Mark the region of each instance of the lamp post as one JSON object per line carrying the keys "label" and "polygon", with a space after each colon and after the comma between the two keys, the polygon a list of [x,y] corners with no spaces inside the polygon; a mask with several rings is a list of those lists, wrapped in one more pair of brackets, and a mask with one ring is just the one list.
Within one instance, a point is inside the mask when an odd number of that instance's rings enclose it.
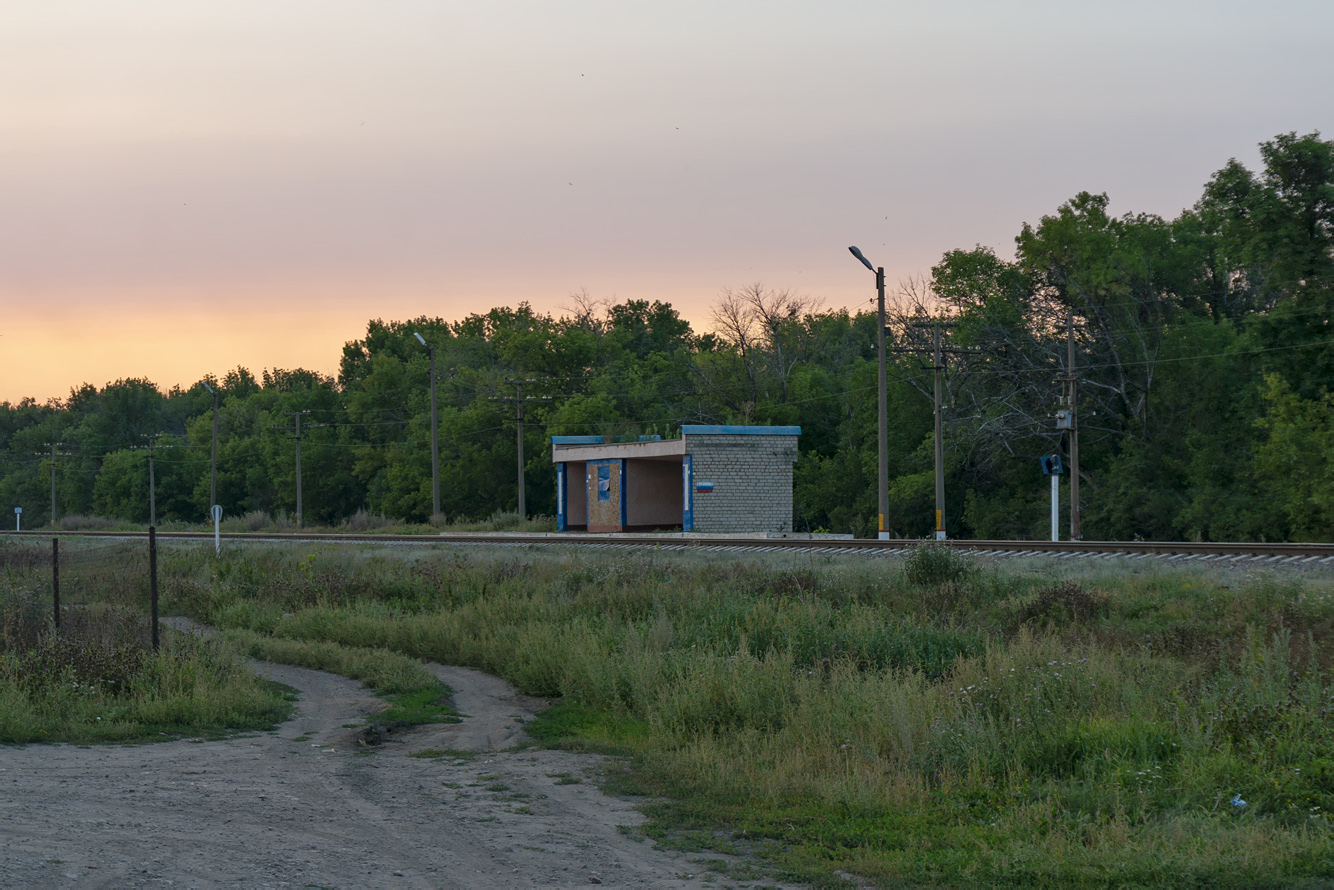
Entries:
{"label": "lamp post", "polygon": [[856,246],[850,246],[851,254],[876,275],[877,299],[878,405],[878,539],[889,540],[889,533],[886,528],[886,517],[888,510],[887,400],[885,325],[885,279],[883,267],[874,267]]}
{"label": "lamp post", "polygon": [[428,349],[430,361],[430,399],[431,413],[430,418],[431,442],[432,484],[433,511],[432,518],[439,515],[441,511],[440,502],[438,446],[436,387],[436,373],[435,350],[434,346],[430,344],[418,333],[414,332],[414,337],[424,346]]}

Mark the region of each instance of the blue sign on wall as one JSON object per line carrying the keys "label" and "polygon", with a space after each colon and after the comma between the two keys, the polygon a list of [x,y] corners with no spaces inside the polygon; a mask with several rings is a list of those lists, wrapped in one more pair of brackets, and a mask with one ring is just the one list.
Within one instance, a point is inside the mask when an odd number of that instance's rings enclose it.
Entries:
{"label": "blue sign on wall", "polygon": [[610,465],[607,463],[603,463],[597,466],[597,497],[598,501],[610,501]]}

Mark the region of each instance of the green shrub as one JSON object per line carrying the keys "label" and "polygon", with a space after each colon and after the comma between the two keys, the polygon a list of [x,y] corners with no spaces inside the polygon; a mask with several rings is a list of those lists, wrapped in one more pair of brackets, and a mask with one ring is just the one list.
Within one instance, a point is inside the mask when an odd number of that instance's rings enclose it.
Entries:
{"label": "green shrub", "polygon": [[936,586],[965,581],[977,572],[975,562],[948,544],[932,543],[922,543],[913,548],[904,561],[904,569],[907,580],[914,585],[925,586]]}

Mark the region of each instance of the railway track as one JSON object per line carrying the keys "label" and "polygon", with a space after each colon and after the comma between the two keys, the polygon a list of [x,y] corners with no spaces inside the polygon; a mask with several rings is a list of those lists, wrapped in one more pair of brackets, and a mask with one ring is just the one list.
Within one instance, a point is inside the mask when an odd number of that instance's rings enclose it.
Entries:
{"label": "railway track", "polygon": [[[707,553],[790,553],[879,557],[900,556],[924,542],[916,540],[880,540],[817,538],[796,535],[779,538],[666,534],[637,534],[597,535],[582,533],[447,533],[424,535],[247,532],[221,534],[222,539],[231,542],[290,543],[294,542],[511,547],[573,546],[603,550],[629,550],[649,548],[665,551]],[[953,540],[948,546],[983,557],[1051,557],[1061,559],[1146,559],[1220,564],[1334,566],[1334,544],[1319,543],[1076,542]],[[148,532],[98,531],[54,532],[47,530],[2,533],[8,538],[79,538],[146,539]],[[158,537],[165,540],[213,540],[212,532],[158,532]]]}

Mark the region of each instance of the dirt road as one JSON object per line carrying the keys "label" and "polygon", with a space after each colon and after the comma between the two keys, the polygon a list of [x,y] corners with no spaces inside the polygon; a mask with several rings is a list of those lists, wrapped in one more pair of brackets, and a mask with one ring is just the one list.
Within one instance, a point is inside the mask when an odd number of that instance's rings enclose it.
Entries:
{"label": "dirt road", "polygon": [[[358,743],[355,725],[384,704],[353,680],[299,668],[262,663],[256,670],[301,692],[297,715],[276,731],[221,741],[177,741],[125,747],[33,746],[0,748],[0,885],[7,887],[477,887],[589,886],[660,887],[745,886],[709,870],[697,857],[661,851],[617,829],[643,820],[628,802],[601,794],[590,780],[602,761],[595,757],[548,751],[509,751],[536,705],[496,678],[462,668],[437,668],[466,718],[461,724],[425,728],[369,749]],[[409,756],[426,748],[476,752],[443,758]]]}

